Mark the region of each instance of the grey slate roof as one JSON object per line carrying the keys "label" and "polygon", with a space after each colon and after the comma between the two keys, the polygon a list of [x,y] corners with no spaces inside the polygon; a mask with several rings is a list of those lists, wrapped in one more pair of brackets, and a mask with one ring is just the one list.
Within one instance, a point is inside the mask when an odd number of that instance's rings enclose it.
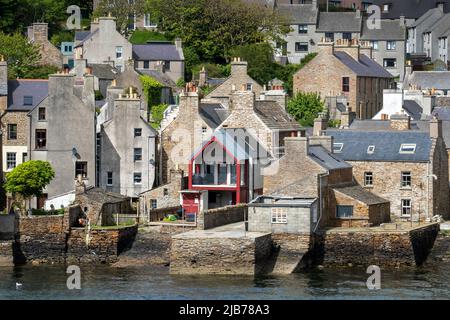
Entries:
{"label": "grey slate roof", "polygon": [[403,109],[407,111],[407,113],[411,116],[413,120],[420,120],[422,115],[423,110],[422,108],[416,101],[412,100],[404,100],[403,107]]}
{"label": "grey slate roof", "polygon": [[154,42],[156,43],[151,43],[143,45],[132,45],[133,55],[133,59],[135,60],[164,61],[179,61],[183,60],[180,54],[177,50],[175,45],[170,43],[164,43]]}
{"label": "grey slate roof", "polygon": [[443,32],[447,31],[450,27],[450,14],[446,14],[437,20],[430,26],[424,31],[427,32],[436,32],[436,33],[439,37]]}
{"label": "grey slate roof", "polygon": [[257,115],[268,127],[272,129],[285,130],[299,130],[303,129],[301,125],[290,116],[277,102],[273,101],[263,101],[259,100],[255,102],[255,110]]}
{"label": "grey slate roof", "polygon": [[352,198],[368,205],[372,205],[384,203],[388,203],[390,201],[377,196],[371,192],[368,191],[358,185],[354,186],[343,187],[337,188],[333,188],[333,190],[337,191]]}
{"label": "grey slate roof", "polygon": [[152,77],[166,87],[168,87],[172,88],[176,87],[176,83],[172,81],[169,77],[159,72],[154,70],[144,69],[136,69],[136,71],[140,74],[144,75],[148,75]]}
{"label": "grey slate roof", "polygon": [[92,67],[92,72],[94,76],[100,79],[112,80],[116,78],[118,74],[118,70],[108,64],[89,64],[90,67]]}
{"label": "grey slate roof", "polygon": [[[30,111],[44,100],[48,95],[48,80],[8,80],[8,111]],[[33,97],[32,105],[28,106],[24,106],[24,96],[29,96]]]}
{"label": "grey slate roof", "polygon": [[90,35],[90,31],[76,31],[75,34],[75,41],[83,41],[86,37]]}
{"label": "grey slate roof", "polygon": [[[421,131],[366,131],[344,130],[327,130],[326,135],[334,137],[334,143],[343,143],[342,152],[338,153],[345,161],[369,161],[400,162],[425,162],[429,160],[432,143],[428,133]],[[402,154],[399,152],[402,144],[416,144],[416,149],[414,154]],[[372,155],[367,152],[369,146],[375,146],[375,150]]]}
{"label": "grey slate roof", "polygon": [[81,42],[76,45],[76,47],[80,47],[81,46],[88,40],[92,38],[95,34],[99,32],[99,29],[96,29],[95,31],[91,33],[90,31],[89,34],[87,34],[85,38],[81,40]]}
{"label": "grey slate roof", "polygon": [[386,71],[383,67],[373,60],[363,54],[360,55],[360,59],[357,61],[350,56],[350,55],[345,52],[340,51],[336,51],[333,55],[337,58],[345,65],[352,70],[355,74],[359,76],[370,77],[389,78],[393,78],[393,75]]}
{"label": "grey slate roof", "polygon": [[448,107],[435,107],[432,112],[432,115],[437,117],[439,119],[445,121],[450,121],[450,108]]}
{"label": "grey slate roof", "polygon": [[283,16],[290,24],[317,24],[318,9],[311,4],[294,4],[292,5],[278,5],[276,10],[277,10],[279,14]]}
{"label": "grey slate roof", "polygon": [[374,29],[370,29],[367,24],[365,19],[362,29],[361,40],[369,40],[382,41],[391,40],[402,41],[406,41],[407,36],[406,27],[400,24],[400,20],[381,20],[381,29],[376,28]]}
{"label": "grey slate roof", "polygon": [[309,146],[309,157],[327,170],[331,170],[347,168],[351,168],[351,165],[343,160],[339,155],[333,154],[321,146]]}
{"label": "grey slate roof", "polygon": [[217,103],[201,103],[199,113],[203,120],[207,123],[209,127],[215,129],[229,116],[230,112],[229,110],[224,108],[221,104]]}
{"label": "grey slate roof", "polygon": [[362,14],[358,18],[355,12],[320,12],[319,14],[317,32],[361,32],[362,26]]}
{"label": "grey slate roof", "polygon": [[373,4],[381,6],[386,3],[391,3],[393,8],[388,12],[382,12],[382,19],[395,19],[401,16],[405,16],[407,18],[416,19],[420,17],[424,14],[431,9],[436,8],[436,3],[441,2],[445,2],[444,11],[446,12],[450,12],[450,0],[393,0],[389,1],[383,0],[372,0]]}
{"label": "grey slate roof", "polygon": [[421,90],[436,88],[434,89],[450,90],[450,71],[415,71],[409,78],[408,84],[418,86]]}

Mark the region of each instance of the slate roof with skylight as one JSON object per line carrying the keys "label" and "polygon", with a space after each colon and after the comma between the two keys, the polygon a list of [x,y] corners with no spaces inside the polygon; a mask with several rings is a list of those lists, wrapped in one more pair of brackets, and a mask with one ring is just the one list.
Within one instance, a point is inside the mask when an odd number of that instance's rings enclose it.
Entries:
{"label": "slate roof with skylight", "polygon": [[8,80],[8,111],[30,111],[44,100],[48,95],[48,80]]}
{"label": "slate roof with skylight", "polygon": [[[419,131],[371,131],[339,130],[327,130],[327,136],[334,136],[334,149],[338,156],[347,161],[384,161],[389,162],[393,161],[398,162],[428,162],[432,146],[432,140],[427,132]],[[369,147],[373,147],[373,152],[369,152]]]}

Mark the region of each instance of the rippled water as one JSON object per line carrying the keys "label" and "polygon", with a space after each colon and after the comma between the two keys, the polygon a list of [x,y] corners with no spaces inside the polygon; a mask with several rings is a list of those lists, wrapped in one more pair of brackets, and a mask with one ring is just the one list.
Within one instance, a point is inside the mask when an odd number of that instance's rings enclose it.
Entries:
{"label": "rippled water", "polygon": [[[381,290],[374,291],[368,290],[365,284],[368,276],[363,269],[327,269],[286,276],[257,278],[237,276],[170,276],[166,268],[145,267],[133,268],[116,268],[108,267],[82,268],[82,290],[67,290],[65,268],[60,266],[27,266],[11,268],[0,268],[0,299],[172,299],[281,299],[285,300],[293,299],[450,299],[450,264],[440,266],[406,271],[382,271]],[[16,289],[16,282],[22,283],[21,289]]]}

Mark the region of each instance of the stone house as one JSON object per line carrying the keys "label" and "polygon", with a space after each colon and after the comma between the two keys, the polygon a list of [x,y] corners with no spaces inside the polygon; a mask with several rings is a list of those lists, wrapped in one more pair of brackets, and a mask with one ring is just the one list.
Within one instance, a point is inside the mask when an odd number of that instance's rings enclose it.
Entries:
{"label": "stone house", "polygon": [[215,100],[220,102],[226,106],[229,104],[229,100],[232,95],[233,91],[240,90],[244,86],[247,90],[255,92],[256,96],[260,95],[261,91],[263,91],[263,87],[250,77],[247,72],[248,67],[248,63],[246,61],[242,61],[241,58],[234,58],[231,64],[231,73],[229,77],[206,96],[205,99],[210,100]]}
{"label": "stone house", "polygon": [[[444,16],[444,12],[442,6],[433,7],[429,10],[425,12],[413,23],[409,26],[408,31],[408,40],[407,53],[415,55],[420,54],[424,54],[429,57],[431,57],[432,46],[431,45],[431,40],[428,44],[428,36],[425,42],[425,35],[427,32],[432,30],[433,25],[438,21]],[[437,51],[437,42],[435,50]]]}
{"label": "stone house", "polygon": [[429,91],[429,92],[433,91],[434,94],[438,94],[442,96],[447,96],[450,92],[450,71],[415,71],[411,73],[407,71],[404,84],[404,89],[411,91]]}
{"label": "stone house", "polygon": [[445,12],[450,12],[450,0],[422,0],[416,1],[412,6],[410,0],[398,0],[394,1],[378,0],[371,0],[372,4],[379,6],[381,9],[381,15],[382,19],[399,19],[402,15],[408,20],[415,20],[419,18],[424,14],[431,9],[436,8],[442,5]]}
{"label": "stone house", "polygon": [[92,186],[96,184],[95,174],[96,170],[95,159],[95,112],[94,89],[94,79],[92,75],[86,74],[81,79],[69,73],[49,75],[48,88],[48,96],[28,113],[29,123],[28,147],[30,160],[42,160],[50,162],[55,172],[55,177],[46,189],[43,198],[38,200],[38,207],[42,207],[43,200],[74,191],[73,180],[80,174],[86,185]]}
{"label": "stone house", "polygon": [[146,217],[150,211],[154,209],[169,208],[175,208],[181,206],[181,198],[180,191],[186,189],[188,185],[187,179],[184,175],[183,171],[178,169],[170,170],[170,182],[162,185],[156,188],[143,192],[140,196],[140,212],[142,212]]}
{"label": "stone house", "polygon": [[391,87],[393,76],[372,59],[372,49],[369,47],[362,47],[358,41],[351,41],[341,40],[335,42],[322,42],[318,45],[320,49],[318,55],[303,68],[294,74],[293,87],[295,92],[312,92],[319,93],[323,100],[332,97],[343,97],[346,102],[346,106],[356,112],[357,118],[362,119],[372,118],[382,108],[383,98],[383,90]]}
{"label": "stone house", "polygon": [[316,29],[318,14],[318,10],[316,1],[314,1],[310,4],[288,4],[284,5],[278,4],[276,10],[279,14],[284,16],[289,24],[291,31],[283,38],[284,42],[277,44],[276,55],[275,53],[276,58],[279,62],[292,63],[299,63],[308,53],[317,52],[315,48],[320,39],[320,35],[316,34]]}
{"label": "stone house", "polygon": [[179,80],[184,78],[184,55],[182,47],[182,43],[180,39],[176,39],[174,44],[166,42],[153,42],[142,45],[133,45],[132,49],[133,51],[133,58],[136,70],[152,70],[165,75],[175,83]]}
{"label": "stone house", "polygon": [[389,120],[381,121],[374,121],[378,128],[376,129],[367,121],[365,125],[359,129],[351,126],[349,130],[327,129],[326,134],[334,138],[334,152],[353,166],[353,174],[356,181],[366,190],[391,201],[391,215],[401,219],[425,220],[437,215],[448,216],[449,206],[449,189],[448,156],[442,132],[442,121],[434,118],[430,121],[428,132],[424,130],[411,130],[411,122],[409,117],[405,115],[393,116]]}
{"label": "stone house", "polygon": [[7,64],[4,60],[0,64],[0,82],[5,90],[0,95],[0,108],[1,126],[4,133],[2,135],[2,149],[1,153],[2,173],[6,173],[28,160],[28,140],[29,130],[27,113],[43,101],[48,95],[48,80],[7,80]]}
{"label": "stone house", "polygon": [[136,93],[126,94],[121,94],[105,107],[112,109],[100,124],[100,130],[97,137],[98,142],[97,149],[99,150],[98,185],[109,192],[118,193],[136,199],[143,191],[152,189],[155,182],[156,154],[156,141],[157,133],[145,119],[147,110]]}
{"label": "stone house", "polygon": [[[273,164],[279,169],[277,174],[264,177],[264,196],[275,199],[272,203],[266,203],[265,207],[271,208],[271,224],[288,224],[286,200],[280,201],[289,198],[312,202],[313,200],[317,201],[317,209],[310,210],[311,216],[303,215],[300,221],[293,219],[295,233],[305,233],[309,235],[321,228],[336,227],[352,227],[375,226],[389,221],[389,201],[381,198],[365,190],[353,180],[353,167],[331,151],[332,138],[323,136],[316,136],[312,138],[298,137],[289,137],[285,139],[286,149],[286,154]],[[266,210],[257,205],[253,216],[257,220],[249,223],[249,232],[252,224],[255,230],[271,232],[265,218],[268,218]],[[315,132],[319,133],[324,124],[321,118],[315,124]],[[300,229],[295,224],[304,224],[308,230]],[[265,221],[259,221],[259,214],[263,215]],[[295,201],[289,204],[296,208]]]}
{"label": "stone house", "polygon": [[362,15],[360,11],[354,12],[320,12],[318,17],[318,21],[316,31],[318,35],[319,39],[326,39],[331,42],[339,40],[345,40],[350,41],[354,39],[359,39],[361,34],[362,28]]}
{"label": "stone house", "polygon": [[91,28],[89,32],[78,32],[75,37],[75,59],[86,59],[89,64],[110,64],[118,70],[123,72],[126,62],[130,59],[132,59],[132,46],[127,39],[116,30],[116,19],[113,17],[100,17],[99,19],[91,23]]}
{"label": "stone house", "polygon": [[117,193],[105,191],[103,188],[87,187],[83,181],[75,180],[75,197],[73,205],[78,205],[90,221],[91,225],[102,226],[109,226],[116,225],[116,214],[130,215],[134,213],[129,197]]}
{"label": "stone house", "polygon": [[372,51],[373,59],[380,65],[381,65],[395,77],[399,77],[399,81],[403,81],[405,72],[406,40],[407,35],[405,19],[391,20],[380,20],[381,28],[369,28],[369,24],[365,18],[362,25],[361,41],[368,41],[373,50]]}
{"label": "stone house", "polygon": [[29,41],[36,45],[38,45],[41,56],[39,63],[39,65],[50,65],[59,68],[63,68],[63,56],[59,49],[54,46],[48,39],[48,23],[33,23],[33,25],[28,27],[27,33]]}

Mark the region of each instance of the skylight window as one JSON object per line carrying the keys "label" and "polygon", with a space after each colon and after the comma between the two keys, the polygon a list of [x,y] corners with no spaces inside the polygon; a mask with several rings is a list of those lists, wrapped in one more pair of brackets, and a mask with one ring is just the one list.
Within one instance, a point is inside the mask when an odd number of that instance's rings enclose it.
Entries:
{"label": "skylight window", "polygon": [[400,149],[399,153],[404,154],[414,154],[416,150],[416,144],[402,144],[400,148]]}
{"label": "skylight window", "polygon": [[369,154],[373,154],[375,151],[375,146],[371,145],[369,147],[368,145],[367,153]]}
{"label": "skylight window", "polygon": [[334,143],[333,148],[333,152],[336,153],[341,153],[343,149],[344,144],[342,143]]}
{"label": "skylight window", "polygon": [[26,106],[32,106],[33,104],[33,97],[31,96],[24,96],[23,105]]}

